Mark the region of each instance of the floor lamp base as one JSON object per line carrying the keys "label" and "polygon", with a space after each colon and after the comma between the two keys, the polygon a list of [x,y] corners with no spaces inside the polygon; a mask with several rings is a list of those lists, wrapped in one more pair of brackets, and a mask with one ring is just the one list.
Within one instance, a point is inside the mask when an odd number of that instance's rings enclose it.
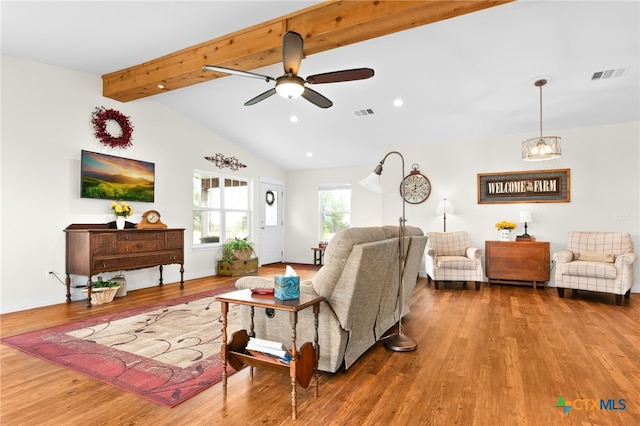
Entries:
{"label": "floor lamp base", "polygon": [[402,352],[413,351],[417,349],[417,343],[413,339],[406,335],[402,334],[395,334],[390,336],[384,340],[384,344],[386,348],[393,351]]}

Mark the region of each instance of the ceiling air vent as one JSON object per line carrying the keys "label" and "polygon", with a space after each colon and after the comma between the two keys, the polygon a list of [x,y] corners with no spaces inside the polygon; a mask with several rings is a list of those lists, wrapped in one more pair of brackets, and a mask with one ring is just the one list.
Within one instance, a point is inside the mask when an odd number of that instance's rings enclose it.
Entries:
{"label": "ceiling air vent", "polygon": [[374,115],[375,113],[373,109],[369,108],[366,109],[356,110],[355,109],[354,114],[358,117],[360,117]]}
{"label": "ceiling air vent", "polygon": [[597,80],[602,80],[611,78],[620,77],[625,73],[628,67],[622,67],[624,68],[611,69],[602,71],[594,72],[591,78],[592,81]]}

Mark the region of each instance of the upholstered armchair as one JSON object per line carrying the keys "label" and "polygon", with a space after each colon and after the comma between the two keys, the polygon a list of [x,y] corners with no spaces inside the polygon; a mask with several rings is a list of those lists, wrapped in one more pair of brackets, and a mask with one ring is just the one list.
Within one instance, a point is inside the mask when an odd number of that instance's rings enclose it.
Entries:
{"label": "upholstered armchair", "polygon": [[437,291],[441,281],[453,281],[474,282],[476,290],[480,289],[481,283],[484,279],[481,261],[482,250],[471,246],[467,231],[458,231],[456,232],[433,232],[427,233],[427,247],[425,259],[425,268],[429,278],[434,282],[434,286]]}
{"label": "upholstered armchair", "polygon": [[617,305],[622,305],[622,297],[629,298],[631,289],[634,283],[633,263],[637,260],[630,234],[618,232],[569,232],[568,248],[552,254],[556,265],[555,282],[559,297],[564,297],[564,288],[610,293],[615,294]]}

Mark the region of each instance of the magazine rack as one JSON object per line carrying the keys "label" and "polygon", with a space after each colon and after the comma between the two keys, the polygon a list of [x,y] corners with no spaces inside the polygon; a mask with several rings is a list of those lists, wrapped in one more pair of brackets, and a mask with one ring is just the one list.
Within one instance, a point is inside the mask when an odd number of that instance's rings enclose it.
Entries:
{"label": "magazine rack", "polygon": [[[297,384],[306,389],[315,375],[315,397],[318,397],[318,372],[317,368],[319,351],[318,340],[318,316],[321,302],[326,298],[317,296],[301,295],[300,299],[286,300],[280,300],[271,295],[253,293],[248,288],[220,295],[215,298],[221,302],[222,320],[222,339],[221,356],[223,364],[222,380],[223,384],[223,396],[226,397],[227,387],[227,364],[231,365],[235,370],[239,370],[246,365],[250,366],[250,379],[253,380],[253,367],[263,368],[283,374],[288,374],[291,379],[292,418],[297,419]],[[274,359],[258,358],[245,350],[250,336],[254,337],[253,325],[254,307],[268,308],[290,312],[292,332],[291,350],[291,359],[288,364]],[[227,318],[229,303],[251,306],[251,322],[249,331],[239,330],[233,334],[231,341],[227,344]],[[298,351],[296,341],[296,331],[298,312],[309,307],[313,308],[315,329],[314,342],[305,342]]]}

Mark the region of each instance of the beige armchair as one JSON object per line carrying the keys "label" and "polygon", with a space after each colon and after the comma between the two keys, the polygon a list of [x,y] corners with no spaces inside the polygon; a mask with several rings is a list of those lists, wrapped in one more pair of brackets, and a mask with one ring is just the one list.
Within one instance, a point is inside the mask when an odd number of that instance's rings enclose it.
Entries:
{"label": "beige armchair", "polygon": [[559,297],[564,297],[565,288],[616,294],[616,305],[622,305],[622,297],[629,298],[631,289],[634,283],[633,263],[637,260],[630,234],[618,232],[570,232],[568,248],[552,254],[556,264],[555,281]]}
{"label": "beige armchair", "polygon": [[481,261],[482,250],[471,246],[468,233],[463,231],[455,232],[433,232],[427,233],[427,247],[425,259],[425,268],[429,278],[434,282],[434,286],[437,291],[440,281],[451,281],[474,282],[476,290],[479,290],[484,277]]}

